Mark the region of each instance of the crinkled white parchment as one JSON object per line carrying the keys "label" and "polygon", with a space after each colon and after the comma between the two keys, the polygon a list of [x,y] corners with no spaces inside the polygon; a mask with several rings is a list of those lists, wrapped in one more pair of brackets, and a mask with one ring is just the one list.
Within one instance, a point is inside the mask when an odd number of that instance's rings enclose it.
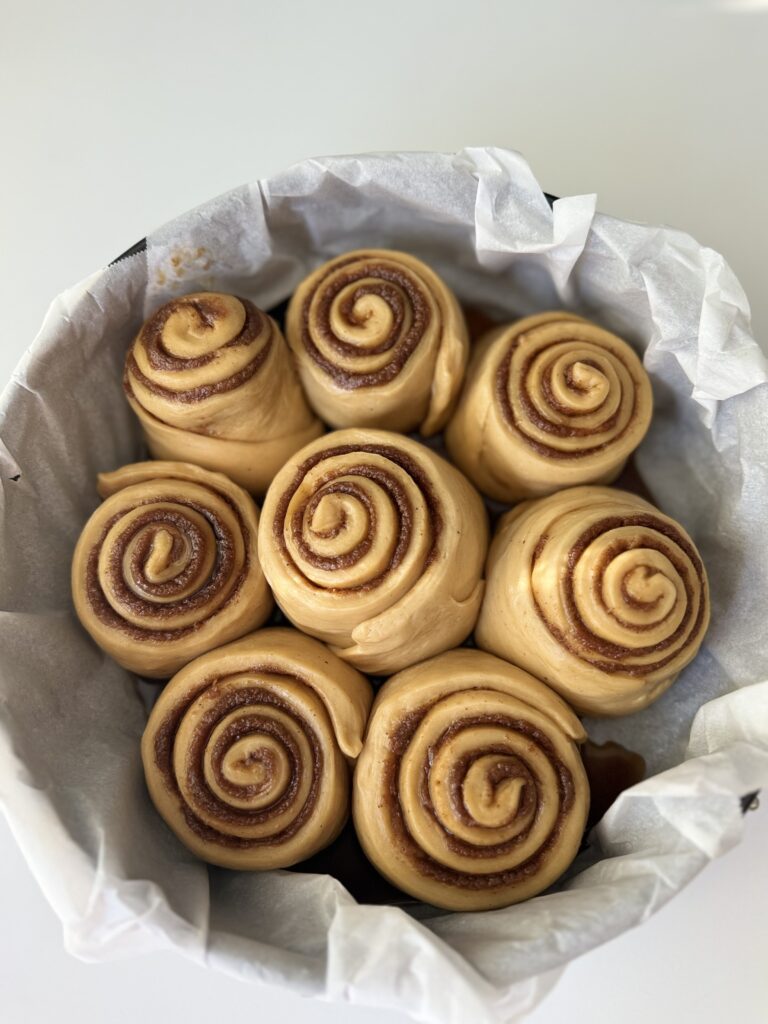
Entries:
{"label": "crinkled white parchment", "polygon": [[[456,154],[382,154],[308,160],[273,178],[234,190],[165,226],[150,238],[148,251],[97,273],[55,300],[36,340],[1,399],[2,557],[0,576],[0,798],[23,851],[64,926],[68,949],[86,959],[106,959],[171,947],[220,971],[330,999],[400,1008],[435,1024],[513,1020],[542,997],[567,961],[643,920],[742,835],[741,795],[768,784],[768,545],[764,542],[768,484],[768,393],[765,355],[751,336],[747,299],[724,259],[681,232],[627,223],[596,214],[594,195],[559,199],[551,209],[523,157],[500,149],[469,149]],[[643,753],[655,775],[617,800],[559,890],[504,910],[473,915],[359,905],[330,877],[279,872],[249,875],[208,868],[185,851],[154,812],[145,793],[138,751],[146,713],[133,678],[98,650],[75,620],[69,596],[69,562],[81,526],[96,504],[95,474],[142,457],[140,434],[120,391],[125,349],[146,314],[173,295],[205,287],[237,292],[267,307],[286,297],[309,269],[347,248],[373,245],[408,250],[432,263],[463,299],[503,318],[564,305],[625,334],[643,351],[657,403],[653,427],[639,454],[639,467],[658,503],[691,531],[710,571],[714,620],[702,653],[667,694],[646,712],[622,720],[587,724],[595,738],[615,737]]]}

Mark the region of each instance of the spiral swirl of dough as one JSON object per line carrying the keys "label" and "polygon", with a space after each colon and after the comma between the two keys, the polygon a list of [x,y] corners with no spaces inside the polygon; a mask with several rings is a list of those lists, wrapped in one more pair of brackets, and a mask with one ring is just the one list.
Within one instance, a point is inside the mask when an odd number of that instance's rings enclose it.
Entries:
{"label": "spiral swirl of dough", "polygon": [[224,476],[188,464],[158,461],[131,465],[99,476],[99,492],[105,500],[86,523],[76,546],[72,567],[72,588],[76,611],[82,624],[100,646],[127,669],[152,678],[165,678],[199,655],[264,623],[273,604],[257,553],[258,510],[248,494]]}
{"label": "spiral swirl of dough", "polygon": [[276,323],[249,301],[221,293],[193,293],[167,303],[145,322],[127,355],[123,385],[129,402],[141,422],[150,451],[154,458],[187,461],[222,472],[254,494],[263,494],[275,473],[289,456],[323,431],[307,405],[293,367],[290,352]]}
{"label": "spiral swirl of dough", "polygon": [[438,432],[447,421],[460,388],[468,356],[468,336],[464,318],[454,294],[432,270],[414,256],[390,250],[372,249],[349,252],[324,264],[306,278],[293,295],[286,318],[286,336],[296,356],[301,379],[312,406],[325,421],[335,427],[376,427],[405,432],[419,429],[425,437]]}
{"label": "spiral swirl of dough", "polygon": [[427,902],[450,910],[481,910],[505,906],[533,896],[550,886],[569,866],[580,846],[588,811],[589,789],[577,745],[586,738],[579,720],[558,696],[524,671],[483,652],[463,649],[448,652],[398,674],[382,686],[372,710],[363,751],[355,769],[353,813],[357,834],[369,859],[394,885]]}
{"label": "spiral swirl of dough", "polygon": [[643,708],[657,698],[696,655],[704,637],[710,616],[708,584],[704,566],[692,541],[680,525],[637,496],[605,487],[580,487],[522,505],[503,517],[490,548],[486,594],[476,630],[476,641],[483,648],[520,665],[555,688],[578,710],[598,715],[621,715]]}
{"label": "spiral swirl of dough", "polygon": [[423,445],[399,434],[373,430],[336,431],[304,448],[286,464],[270,486],[263,509],[259,540],[263,569],[281,607],[296,627],[331,644],[337,654],[364,671],[387,674],[461,642],[474,627],[483,591],[481,576],[488,538],[487,518],[480,497],[458,471]]}
{"label": "spiral swirl of dough", "polygon": [[563,313],[545,313],[490,331],[475,348],[462,395],[445,435],[450,456],[484,494],[505,503],[546,495],[564,487],[590,483],[609,483],[618,476],[626,460],[645,435],[652,415],[652,394],[649,379],[639,359],[623,339],[579,317]]}
{"label": "spiral swirl of dough", "polygon": [[177,674],[164,689],[152,711],[141,744],[146,779],[153,802],[168,825],[191,851],[206,861],[229,868],[263,870],[286,867],[307,858],[330,843],[341,829],[348,814],[350,782],[348,763],[361,750],[363,730],[372,698],[371,687],[362,675],[335,657],[320,643],[286,628],[261,630],[200,657]]}

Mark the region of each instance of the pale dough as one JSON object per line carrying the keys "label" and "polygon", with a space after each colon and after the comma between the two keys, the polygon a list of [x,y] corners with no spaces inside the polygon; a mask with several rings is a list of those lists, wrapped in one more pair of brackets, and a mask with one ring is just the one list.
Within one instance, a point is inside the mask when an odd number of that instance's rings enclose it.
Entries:
{"label": "pale dough", "polygon": [[577,745],[587,738],[577,717],[553,691],[522,670],[484,652],[462,649],[443,654],[394,676],[379,691],[370,716],[364,747],[355,769],[353,803],[354,824],[365,853],[383,875],[404,891],[435,906],[457,911],[495,909],[532,897],[552,885],[571,863],[581,844],[589,805],[589,788]]}
{"label": "pale dough", "polygon": [[301,282],[291,299],[286,318],[286,336],[296,358],[303,386],[315,411],[332,427],[375,427],[404,432],[418,430],[427,437],[441,430],[453,409],[467,363],[469,344],[465,319],[453,293],[434,271],[414,256],[393,250],[368,249],[348,252],[323,264]]}
{"label": "pale dough", "polygon": [[71,578],[75,612],[94,640],[120,664],[138,674],[154,678],[167,678],[192,659],[263,624],[272,609],[272,598],[259,562],[257,547],[258,510],[250,495],[224,476],[189,464],[157,461],[134,464],[99,476],[99,492],[105,500],[85,524],[74,553]]}
{"label": "pale dough", "polygon": [[665,691],[698,651],[708,626],[710,611],[707,576],[699,554],[683,527],[634,494],[606,487],[579,487],[518,506],[500,520],[488,557],[486,592],[475,634],[477,645],[519,665],[551,685],[578,710],[595,715],[623,715],[643,708]]}
{"label": "pale dough", "polygon": [[265,498],[259,536],[260,555],[265,574],[283,611],[298,628],[329,643],[338,655],[366,672],[390,673],[462,642],[474,627],[483,591],[482,569],[488,542],[487,516],[479,495],[457,470],[425,446],[405,436],[384,431],[351,429],[331,433],[302,449],[279,471]]}
{"label": "pale dough", "polygon": [[629,454],[637,447],[649,427],[652,411],[652,394],[649,379],[638,357],[623,339],[573,314],[558,312],[535,315],[489,332],[474,347],[465,385],[455,413],[446,430],[445,441],[452,459],[486,496],[507,503],[548,494],[565,487],[589,483],[610,483],[618,476]]}
{"label": "pale dough", "polygon": [[149,793],[158,811],[183,843],[201,859],[228,868],[252,870],[282,869],[305,859],[332,842],[348,817],[351,762],[359,754],[373,691],[365,678],[317,641],[284,627],[256,632],[202,656],[179,672],[162,692],[153,709],[142,740],[142,756]]}
{"label": "pale dough", "polygon": [[127,355],[123,387],[129,402],[140,421],[153,458],[188,461],[223,473],[255,495],[262,495],[276,472],[289,456],[324,430],[308,407],[293,366],[291,354],[276,323],[250,302],[223,293],[193,293],[167,303],[145,322]]}

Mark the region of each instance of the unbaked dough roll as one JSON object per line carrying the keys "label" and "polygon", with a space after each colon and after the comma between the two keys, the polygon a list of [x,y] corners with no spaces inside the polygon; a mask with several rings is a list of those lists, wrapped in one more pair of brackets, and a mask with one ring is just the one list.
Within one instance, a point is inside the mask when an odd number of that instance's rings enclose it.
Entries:
{"label": "unbaked dough roll", "polygon": [[258,510],[250,496],[224,476],[189,464],[159,461],[134,464],[99,476],[98,492],[105,500],[88,520],[77,543],[72,564],[72,589],[77,616],[96,642],[121,665],[144,676],[164,679],[204,652],[260,626],[271,612],[272,598],[260,565],[257,548]]}
{"label": "unbaked dough roll", "polygon": [[249,301],[221,293],[192,293],[167,303],[145,322],[127,355],[123,385],[130,405],[139,418],[153,458],[188,461],[223,473],[256,495],[263,494],[275,473],[289,456],[324,430],[308,407],[296,376],[290,352],[276,323]]}
{"label": "unbaked dough roll", "polygon": [[348,815],[350,783],[348,760],[358,756],[372,695],[368,681],[317,642],[288,628],[261,630],[202,656],[179,672],[164,689],[152,711],[142,741],[142,757],[150,796],[164,820],[191,851],[206,861],[229,868],[260,870],[287,867],[307,858],[330,843],[341,829]]}
{"label": "unbaked dough roll", "polygon": [[521,666],[551,685],[578,710],[597,715],[622,715],[645,707],[663,693],[698,652],[709,622],[710,608],[706,572],[695,546],[683,528],[646,501],[630,493],[603,487],[580,487],[521,505],[502,518],[489,552],[486,593],[476,631],[478,645]]}
{"label": "unbaked dough roll", "polygon": [[459,643],[473,630],[483,592],[482,568],[488,541],[487,516],[479,495],[456,469],[423,445],[399,434],[372,430],[348,430],[331,433],[298,452],[277,475],[265,498],[258,543],[265,574],[283,611],[296,626],[332,645],[336,653],[364,671],[387,674]]}
{"label": "unbaked dough roll", "polygon": [[569,866],[581,845],[589,804],[589,788],[577,745],[586,738],[579,719],[553,691],[520,669],[480,651],[463,649],[448,652],[398,674],[383,685],[374,703],[362,752],[355,770],[353,808],[355,828],[369,860],[395,885],[423,901],[451,910],[481,910],[501,907],[529,898],[549,887]]}
{"label": "unbaked dough roll", "polygon": [[619,475],[625,461],[643,438],[651,421],[652,395],[649,379],[638,357],[623,339],[577,316],[561,312],[539,314],[491,331],[475,347],[458,407],[446,431],[446,444],[453,460],[486,496],[506,503],[549,494],[565,487],[590,483],[609,483]]}
{"label": "unbaked dough roll", "polygon": [[322,265],[301,283],[292,297],[286,320],[286,336],[296,356],[301,379],[313,407],[326,422],[335,427],[378,427],[405,432],[418,429],[425,437],[438,432],[446,422],[460,388],[468,356],[468,335],[463,315],[454,294],[430,268],[413,256],[392,250],[368,249],[349,252]]}

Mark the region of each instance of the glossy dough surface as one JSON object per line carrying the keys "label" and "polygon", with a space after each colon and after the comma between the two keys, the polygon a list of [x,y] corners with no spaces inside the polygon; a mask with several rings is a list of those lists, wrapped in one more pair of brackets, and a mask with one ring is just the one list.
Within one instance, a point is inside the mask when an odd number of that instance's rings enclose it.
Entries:
{"label": "glossy dough surface", "polygon": [[123,385],[130,405],[139,418],[150,449],[154,458],[188,461],[225,474],[254,494],[263,494],[275,473],[287,458],[324,429],[308,407],[292,364],[291,354],[276,323],[249,301],[222,293],[193,293],[167,303],[146,321],[127,355]]}
{"label": "glossy dough surface", "polygon": [[559,312],[538,314],[489,332],[475,345],[461,398],[445,435],[450,457],[485,495],[505,503],[545,495],[565,487],[591,483],[610,483],[620,472],[628,455],[637,447],[648,429],[652,412],[652,394],[649,379],[638,357],[623,339],[575,315]]}
{"label": "glossy dough surface", "polygon": [[363,751],[355,769],[353,809],[355,827],[368,858],[394,885],[427,902],[450,910],[481,910],[501,907],[526,899],[548,888],[570,865],[581,843],[589,805],[589,791],[577,744],[586,738],[580,722],[563,701],[546,686],[523,671],[484,652],[462,649],[445,653],[396,675],[379,690],[370,718]]}
{"label": "glossy dough surface", "polygon": [[151,799],[166,822],[192,853],[209,862],[229,868],[259,870],[287,867],[311,856],[334,840],[348,816],[350,788],[348,760],[358,756],[372,695],[368,681],[318,642],[287,628],[262,630],[202,656],[178,673],[161,693],[153,709],[142,740],[142,758]]}
{"label": "glossy dough surface", "polygon": [[487,516],[480,497],[459,472],[425,446],[401,435],[375,430],[336,431],[304,448],[285,465],[270,487],[264,503],[259,538],[260,554],[265,574],[283,611],[298,628],[331,644],[335,653],[364,671],[387,674],[462,642],[475,624],[483,592],[482,569],[488,542]]}
{"label": "glossy dough surface", "polygon": [[475,633],[478,646],[515,662],[551,685],[578,710],[597,715],[622,715],[638,710],[657,699],[698,652],[709,622],[710,608],[706,572],[695,546],[681,526],[642,499],[630,493],[602,487],[580,487],[522,505],[503,516],[489,551],[486,593]]}
{"label": "glossy dough surface", "polygon": [[468,356],[468,335],[463,315],[454,294],[428,266],[409,254],[390,250],[372,249],[348,252],[322,265],[301,283],[291,299],[286,319],[286,337],[297,359],[300,377],[313,408],[332,427],[376,427],[405,432],[419,429],[425,437],[438,432],[446,422],[460,388]]}
{"label": "glossy dough surface", "polygon": [[157,461],[134,464],[99,476],[99,494],[105,499],[88,520],[77,543],[72,562],[72,595],[79,620],[97,643],[124,667],[145,676],[164,679],[204,652],[256,628],[266,620],[272,607],[272,598],[260,565],[257,551],[258,509],[248,494],[224,476],[189,464]]}

